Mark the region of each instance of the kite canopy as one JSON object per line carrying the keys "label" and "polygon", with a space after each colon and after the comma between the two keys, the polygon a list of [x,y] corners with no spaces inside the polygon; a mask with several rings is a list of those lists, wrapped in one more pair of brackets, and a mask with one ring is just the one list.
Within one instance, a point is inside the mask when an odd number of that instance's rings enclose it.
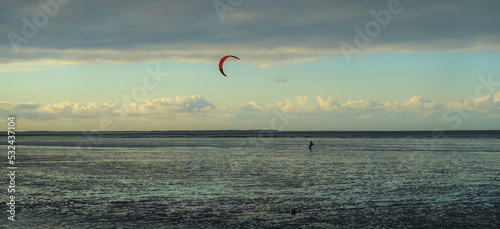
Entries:
{"label": "kite canopy", "polygon": [[219,63],[219,69],[222,74],[226,77],[227,77],[223,70],[223,64],[226,59],[230,57],[237,58],[235,59],[241,60],[237,57],[232,55],[229,55],[222,57]]}

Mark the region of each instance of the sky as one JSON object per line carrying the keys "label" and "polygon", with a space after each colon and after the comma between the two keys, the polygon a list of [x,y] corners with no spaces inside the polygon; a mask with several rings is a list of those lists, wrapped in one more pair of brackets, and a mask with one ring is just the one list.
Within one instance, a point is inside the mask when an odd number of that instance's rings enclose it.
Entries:
{"label": "sky", "polygon": [[[0,125],[7,126],[7,117],[15,116],[18,131],[199,130],[255,129],[298,130],[487,130],[500,129],[500,33],[499,1],[470,1],[372,0],[368,1],[294,0],[212,0],[152,1],[43,0],[39,1],[0,1]],[[240,60],[229,58],[224,64],[225,77],[218,71],[218,62],[224,55],[236,55]]]}

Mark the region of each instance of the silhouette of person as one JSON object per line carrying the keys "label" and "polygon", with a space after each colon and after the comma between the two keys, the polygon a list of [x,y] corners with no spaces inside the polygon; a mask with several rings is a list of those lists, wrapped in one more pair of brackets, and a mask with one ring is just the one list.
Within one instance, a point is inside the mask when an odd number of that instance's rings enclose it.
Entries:
{"label": "silhouette of person", "polygon": [[310,150],[314,144],[311,140],[309,146]]}

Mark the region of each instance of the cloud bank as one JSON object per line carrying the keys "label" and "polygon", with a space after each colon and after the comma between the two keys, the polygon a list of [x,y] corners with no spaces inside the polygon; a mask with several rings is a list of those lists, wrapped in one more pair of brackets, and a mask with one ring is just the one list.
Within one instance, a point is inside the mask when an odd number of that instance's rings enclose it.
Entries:
{"label": "cloud bank", "polygon": [[[280,62],[299,64],[344,55],[339,45],[343,42],[354,45],[357,27],[363,30],[369,21],[376,21],[372,13],[387,9],[388,0],[362,1],[357,2],[321,0],[312,2],[303,0],[245,1],[230,12],[226,13],[221,21],[211,1],[201,0],[171,1],[109,1],[43,0],[41,5],[36,1],[1,1],[0,6],[0,33],[3,37],[0,41],[0,62],[10,64],[37,63],[43,66],[54,65],[93,64],[98,62],[129,63],[148,61],[167,61],[210,62],[227,53],[245,53],[245,60],[262,68],[281,66]],[[379,35],[370,39],[370,44],[362,49],[362,54],[384,52],[425,52],[430,50],[449,52],[468,52],[482,50],[500,52],[500,18],[497,11],[500,6],[500,2],[483,0],[471,2],[444,0],[440,1],[399,1],[403,12],[392,16],[389,24],[381,29]],[[46,15],[46,19],[39,15]]]}
{"label": "cloud bank", "polygon": [[122,130],[141,129],[167,130],[178,129],[244,129],[269,128],[268,123],[269,117],[278,114],[293,114],[297,126],[301,123],[311,123],[324,128],[328,126],[325,121],[339,116],[343,120],[371,120],[376,119],[382,123],[395,121],[400,117],[402,122],[427,117],[419,121],[426,123],[430,121],[441,122],[459,117],[465,113],[464,119],[474,115],[481,115],[489,119],[499,119],[498,112],[500,108],[500,91],[496,94],[471,100],[453,101],[442,103],[426,100],[420,96],[415,96],[403,101],[395,101],[375,102],[362,99],[358,100],[349,100],[342,102],[330,97],[317,96],[315,100],[311,100],[306,96],[297,96],[293,99],[281,100],[271,104],[260,104],[256,100],[241,106],[215,105],[200,95],[180,96],[173,98],[166,98],[146,99],[141,102],[134,103],[114,104],[110,102],[91,102],[83,104],[68,101],[59,103],[41,104],[34,102],[21,103],[5,101],[0,103],[0,115],[6,117],[12,115],[16,116],[20,123],[30,123],[26,130],[77,130],[86,129],[105,119],[115,120],[115,123],[121,123]]}

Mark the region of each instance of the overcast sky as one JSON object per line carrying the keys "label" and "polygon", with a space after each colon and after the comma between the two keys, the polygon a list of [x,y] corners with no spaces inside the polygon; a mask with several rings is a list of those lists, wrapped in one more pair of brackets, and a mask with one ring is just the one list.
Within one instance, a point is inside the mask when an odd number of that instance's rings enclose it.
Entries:
{"label": "overcast sky", "polygon": [[[288,0],[266,1],[262,0],[108,1],[43,0],[39,1],[0,1],[0,90],[0,112],[1,116],[16,115],[23,130],[99,130],[104,122],[112,124],[113,130],[243,129],[322,130],[375,130],[500,129],[500,68],[498,64],[500,47],[499,1],[400,1],[378,0],[374,1]],[[241,60],[229,59],[224,65],[227,78],[218,73],[218,60],[225,55],[237,55]]]}

